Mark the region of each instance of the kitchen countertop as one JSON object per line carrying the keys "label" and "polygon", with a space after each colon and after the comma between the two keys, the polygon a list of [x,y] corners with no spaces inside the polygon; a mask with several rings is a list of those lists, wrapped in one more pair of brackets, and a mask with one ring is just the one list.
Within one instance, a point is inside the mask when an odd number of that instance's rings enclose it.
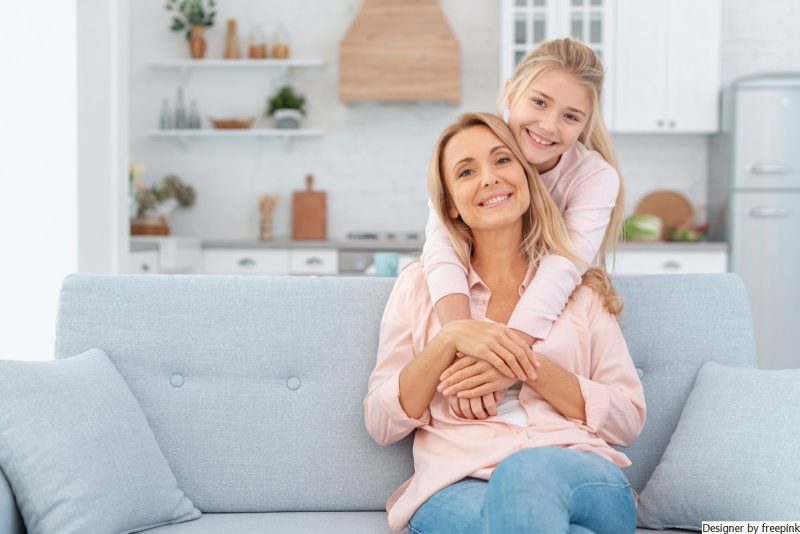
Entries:
{"label": "kitchen countertop", "polygon": [[[376,240],[331,239],[327,240],[293,240],[289,238],[276,238],[271,240],[203,239],[198,240],[202,249],[274,249],[278,248],[289,249],[335,249],[343,251],[409,251],[420,252],[425,241],[380,239]],[[663,251],[667,252],[702,251],[726,251],[728,247],[727,242],[711,241],[685,242],[627,242],[618,244],[617,251]],[[138,235],[131,239],[131,251],[156,250],[158,246],[157,242],[161,240],[171,240],[170,235],[154,239],[141,240]],[[180,236],[173,239],[185,239]]]}

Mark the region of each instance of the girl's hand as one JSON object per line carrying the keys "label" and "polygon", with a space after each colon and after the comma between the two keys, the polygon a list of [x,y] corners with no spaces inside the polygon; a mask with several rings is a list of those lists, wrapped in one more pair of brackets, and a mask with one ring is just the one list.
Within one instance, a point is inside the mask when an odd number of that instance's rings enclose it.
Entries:
{"label": "girl's hand", "polygon": [[[464,356],[459,353],[460,358],[447,369],[440,377],[441,382],[437,388],[439,392],[446,396],[456,395],[460,398],[467,399],[479,398],[497,391],[504,391],[518,382],[515,378],[509,378],[505,376],[497,369],[485,361],[469,356]],[[493,399],[496,403],[498,399]],[[536,376],[534,372],[534,380]]]}
{"label": "girl's hand", "polygon": [[535,369],[538,365],[529,346],[513,330],[502,324],[468,319],[452,321],[444,326],[442,330],[447,332],[456,351],[465,354],[472,356],[493,366],[508,378],[516,378],[521,381],[525,381],[529,378],[535,380]]}

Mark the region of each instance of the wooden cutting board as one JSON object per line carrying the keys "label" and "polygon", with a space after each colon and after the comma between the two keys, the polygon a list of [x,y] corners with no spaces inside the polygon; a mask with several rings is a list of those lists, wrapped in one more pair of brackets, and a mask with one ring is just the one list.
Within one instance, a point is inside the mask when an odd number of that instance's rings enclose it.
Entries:
{"label": "wooden cutting board", "polygon": [[694,216],[694,212],[690,202],[684,195],[675,191],[663,190],[653,192],[643,197],[636,208],[635,213],[641,215],[645,214],[658,216],[662,221],[662,239],[667,240],[671,228],[691,223]]}
{"label": "wooden cutting board", "polygon": [[313,175],[308,174],[306,178],[306,191],[293,192],[292,217],[292,238],[296,240],[323,240],[327,238],[326,222],[327,220],[326,193],[322,191],[313,191]]}

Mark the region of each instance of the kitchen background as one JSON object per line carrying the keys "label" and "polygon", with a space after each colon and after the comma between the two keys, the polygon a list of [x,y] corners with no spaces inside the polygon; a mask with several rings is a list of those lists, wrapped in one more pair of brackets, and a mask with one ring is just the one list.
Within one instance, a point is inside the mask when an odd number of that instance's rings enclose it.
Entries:
{"label": "kitchen background", "polygon": [[[513,22],[504,29],[500,13],[522,3],[533,13],[541,2],[564,13],[585,12],[584,37],[589,38],[591,10],[605,13],[601,42],[609,69],[607,113],[626,186],[626,215],[651,191],[667,189],[680,192],[692,203],[699,224],[720,214],[707,212],[709,175],[718,156],[712,147],[720,123],[719,92],[744,75],[800,70],[800,45],[794,35],[800,21],[800,3],[793,0],[771,0],[757,4],[744,0],[440,0],[439,4],[460,48],[460,99],[458,103],[341,103],[339,96],[339,47],[363,0],[218,0],[214,26],[206,30],[206,61],[223,58],[227,19],[236,18],[242,52],[246,54],[251,31],[259,25],[271,46],[278,24],[289,34],[290,58],[313,60],[314,65],[288,68],[179,68],[190,55],[182,35],[169,31],[171,15],[161,2],[81,0],[62,4],[45,16],[22,4],[3,4],[0,18],[4,73],[26,82],[20,90],[12,83],[2,89],[4,116],[19,127],[3,129],[4,177],[31,176],[18,184],[21,199],[45,190],[52,194],[40,230],[8,235],[9,249],[25,262],[9,262],[4,269],[6,303],[0,309],[4,325],[25,321],[27,329],[4,332],[0,357],[18,357],[33,339],[42,347],[31,358],[49,358],[58,286],[68,272],[204,272],[343,273],[340,264],[346,253],[363,249],[413,251],[418,245],[427,215],[425,173],[433,142],[443,127],[464,111],[494,111],[504,57],[514,44]],[[302,126],[314,134],[301,137],[168,137],[157,129],[165,98],[174,110],[177,87],[183,86],[186,108],[196,99],[205,132],[213,132],[207,118],[257,118],[253,128],[271,128],[272,121],[262,116],[269,96],[286,81],[306,96],[308,110]],[[173,173],[196,190],[196,204],[171,212],[169,238],[128,236],[129,193],[127,171],[130,163],[144,166],[138,180],[147,188]],[[634,244],[624,246],[620,272],[722,272],[730,269],[730,249],[726,234],[714,233],[713,242]],[[302,188],[307,174],[314,174],[316,188],[327,193],[327,242],[292,242],[291,195]],[[416,233],[419,239],[400,247],[354,244],[349,233]],[[281,194],[272,219],[273,242],[259,242],[259,196]],[[692,132],[669,128],[670,114],[700,107]],[[15,227],[31,213],[24,202],[9,206],[3,214],[4,229]],[[712,85],[709,104],[692,93],[691,88]],[[359,257],[352,271],[364,270],[372,260]],[[626,16],[627,32],[616,31],[620,16]],[[614,78],[624,60],[627,79]],[[652,126],[660,115],[668,125]]]}

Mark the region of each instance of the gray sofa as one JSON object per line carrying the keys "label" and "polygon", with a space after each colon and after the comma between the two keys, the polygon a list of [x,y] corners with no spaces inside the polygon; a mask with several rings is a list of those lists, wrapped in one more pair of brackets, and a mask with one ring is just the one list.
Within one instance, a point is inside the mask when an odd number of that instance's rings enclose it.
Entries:
{"label": "gray sofa", "polygon": [[[77,274],[63,281],[57,323],[56,358],[68,358],[95,346],[104,350],[123,376],[141,406],[181,489],[203,513],[199,520],[150,530],[156,534],[245,533],[387,533],[385,500],[412,472],[411,437],[386,448],[374,443],[364,428],[363,403],[367,381],[375,360],[380,318],[394,280],[375,278],[350,278],[151,275],[110,276]],[[635,489],[640,493],[665,449],[702,362],[709,360],[740,367],[755,367],[757,357],[745,287],[735,274],[699,275],[615,276],[612,281],[627,303],[620,323],[645,388],[648,411],[646,428],[633,446],[624,450],[634,464],[625,472]],[[0,534],[25,532],[6,478],[0,475]]]}

